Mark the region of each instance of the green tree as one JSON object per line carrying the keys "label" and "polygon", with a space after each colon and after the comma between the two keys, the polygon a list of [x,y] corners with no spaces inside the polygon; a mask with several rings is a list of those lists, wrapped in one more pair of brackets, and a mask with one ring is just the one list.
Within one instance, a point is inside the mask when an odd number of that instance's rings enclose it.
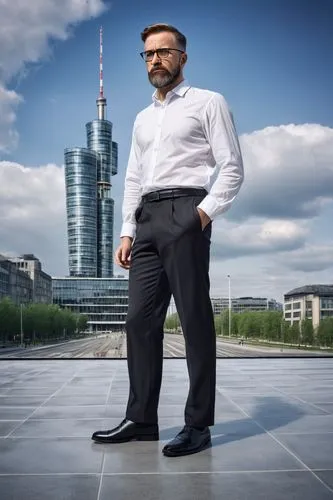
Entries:
{"label": "green tree", "polygon": [[77,318],[77,324],[78,332],[80,333],[87,330],[88,328],[88,316],[81,314],[79,314]]}
{"label": "green tree", "polygon": [[[223,336],[229,336],[229,309],[224,309],[219,317],[220,319],[218,323],[219,327],[219,333],[220,331]],[[238,318],[239,314],[232,311],[231,312],[231,336],[235,336],[238,335]]]}
{"label": "green tree", "polygon": [[289,331],[289,337],[288,341],[289,343],[298,344],[300,341],[300,326],[298,322],[295,322],[290,326]]}
{"label": "green tree", "polygon": [[20,332],[20,308],[14,304],[12,300],[8,297],[4,297],[0,302],[0,333],[2,342],[12,341],[14,338],[14,336],[19,336]]}
{"label": "green tree", "polygon": [[281,325],[282,317],[283,313],[279,311],[264,311],[261,313],[261,335],[263,339],[278,341],[281,337]]}
{"label": "green tree", "polygon": [[180,322],[178,313],[173,313],[166,318],[164,328],[170,330],[176,331],[179,326],[180,326]]}
{"label": "green tree", "polygon": [[311,321],[308,317],[301,322],[301,340],[303,344],[309,345],[313,345],[314,341],[314,332],[312,320]]}
{"label": "green tree", "polygon": [[333,318],[329,317],[321,320],[317,332],[317,340],[320,346],[329,347],[333,346]]}
{"label": "green tree", "polygon": [[284,344],[285,343],[289,342],[290,334],[290,323],[282,318],[281,321],[280,327],[281,335],[281,340]]}
{"label": "green tree", "polygon": [[248,338],[254,338],[259,337],[260,327],[260,321],[258,321],[260,318],[256,313],[252,312],[245,312],[240,314],[238,322],[238,332],[241,337]]}

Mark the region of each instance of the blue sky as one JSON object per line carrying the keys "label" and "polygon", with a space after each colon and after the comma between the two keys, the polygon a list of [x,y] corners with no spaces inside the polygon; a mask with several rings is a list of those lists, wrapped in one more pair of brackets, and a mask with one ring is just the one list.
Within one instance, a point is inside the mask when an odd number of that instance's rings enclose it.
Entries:
{"label": "blue sky", "polygon": [[101,24],[104,28],[104,60],[105,89],[108,100],[108,117],[114,124],[114,134],[121,143],[122,162],[126,162],[130,126],[137,112],[150,103],[152,88],[147,80],[144,64],[138,54],[143,49],[139,33],[148,24],[161,21],[175,25],[187,35],[189,59],[186,74],[192,85],[216,90],[224,94],[233,110],[239,133],[250,132],[272,125],[291,123],[316,123],[333,126],[333,70],[332,57],[333,35],[333,5],[332,1],[280,0],[257,0],[250,2],[246,0],[207,1],[196,4],[190,1],[151,2],[142,0],[138,3],[114,1],[109,11],[96,19],[84,23],[73,29],[73,36],[65,42],[54,42],[51,58],[33,67],[28,77],[14,85],[27,101],[20,108],[18,115],[18,129],[21,138],[19,147],[10,157],[19,162],[34,164],[62,161],[64,144],[82,144],[85,123],[96,116],[95,101],[98,90],[98,31]]}
{"label": "blue sky", "polygon": [[[113,194],[116,204],[115,245],[118,241],[123,184],[133,121],[137,112],[150,103],[153,89],[148,82],[144,64],[138,54],[142,49],[140,31],[147,25],[158,21],[174,24],[188,37],[188,57],[185,75],[192,85],[222,92],[232,109],[243,150],[247,185],[223,221],[219,221],[212,251],[214,275],[212,285],[217,294],[224,294],[227,286],[225,276],[231,272],[235,277],[234,293],[240,295],[269,295],[281,299],[282,294],[292,287],[311,282],[332,282],[333,244],[328,225],[333,213],[333,188],[328,185],[333,180],[331,138],[333,123],[333,3],[329,0],[227,0],[199,2],[113,1],[103,13],[103,0],[88,0],[91,10],[76,12],[74,6],[67,21],[65,5],[74,5],[73,1],[37,0],[34,18],[45,43],[36,43],[33,32],[24,39],[18,28],[15,45],[9,40],[0,50],[4,68],[9,67],[14,53],[18,65],[1,78],[4,88],[22,96],[24,101],[12,107],[17,122],[0,125],[0,162],[6,170],[6,196],[0,192],[0,205],[4,206],[9,218],[16,203],[14,193],[9,201],[8,190],[17,179],[8,163],[17,163],[25,167],[32,167],[40,180],[26,185],[32,197],[41,196],[41,207],[46,190],[59,208],[62,202],[43,169],[48,163],[62,167],[64,147],[85,146],[85,123],[96,117],[96,99],[99,85],[98,64],[99,26],[104,27],[104,83],[108,106],[108,117],[113,123],[113,139],[119,143],[119,173],[113,180]],[[42,258],[46,271],[58,275],[67,273],[66,236],[62,237],[64,213],[60,207],[58,212],[52,208],[53,226],[58,228],[57,254],[51,253],[54,246],[48,225],[41,224],[41,232],[34,227],[14,238],[8,224],[0,235],[0,252],[19,253],[32,251]],[[21,19],[20,5],[14,11],[7,3],[5,14],[16,29],[15,19]],[[17,130],[19,137],[16,146],[12,147],[5,127]],[[280,192],[274,189],[278,185],[285,200],[269,207],[269,200]],[[295,267],[283,268],[288,254]],[[47,183],[41,191],[34,192],[35,183]],[[14,227],[20,233],[20,221],[14,217]],[[318,261],[318,270],[310,270],[312,261]],[[280,129],[293,123],[297,128]],[[248,235],[258,235],[250,243]],[[53,21],[55,25],[53,32],[48,27]],[[23,211],[25,205],[16,198]],[[53,7],[47,13],[45,4]],[[60,27],[64,34],[59,36]]]}

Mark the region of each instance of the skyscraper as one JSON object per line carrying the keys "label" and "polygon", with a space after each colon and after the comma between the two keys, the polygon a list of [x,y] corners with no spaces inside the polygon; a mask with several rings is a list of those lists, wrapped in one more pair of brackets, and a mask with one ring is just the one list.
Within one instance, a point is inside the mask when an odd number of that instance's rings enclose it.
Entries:
{"label": "skyscraper", "polygon": [[128,305],[128,279],[123,276],[113,277],[113,240],[114,202],[111,196],[111,179],[118,171],[118,144],[112,140],[112,123],[106,119],[106,102],[103,85],[103,32],[100,28],[100,90],[96,101],[97,107],[97,118],[86,124],[87,148],[78,147],[65,149],[65,173],[69,267],[70,277],[52,277],[52,291],[53,303],[79,314],[83,314],[88,317],[88,332],[124,331]]}
{"label": "skyscraper", "polygon": [[87,148],[65,148],[65,174],[68,244],[69,256],[69,270],[70,276],[83,277],[98,277],[107,278],[113,276],[113,237],[114,201],[111,197],[111,176],[117,174],[118,166],[118,144],[112,140],[112,123],[106,119],[106,110],[107,102],[104,95],[103,76],[103,32],[101,27],[100,32],[100,86],[99,95],[96,101],[98,113],[98,118],[86,124],[87,142]]}

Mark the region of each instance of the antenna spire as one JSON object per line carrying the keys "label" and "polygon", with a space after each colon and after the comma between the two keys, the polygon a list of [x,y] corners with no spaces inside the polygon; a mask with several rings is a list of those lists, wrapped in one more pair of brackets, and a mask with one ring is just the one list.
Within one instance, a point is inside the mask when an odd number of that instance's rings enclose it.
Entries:
{"label": "antenna spire", "polygon": [[100,97],[104,98],[104,93],[103,74],[103,29],[104,28],[100,27]]}
{"label": "antenna spire", "polygon": [[104,28],[100,27],[100,39],[99,70],[99,79],[100,81],[99,96],[96,101],[98,110],[98,119],[103,120],[105,119],[106,97],[105,99],[104,95],[104,91],[103,68],[103,29]]}

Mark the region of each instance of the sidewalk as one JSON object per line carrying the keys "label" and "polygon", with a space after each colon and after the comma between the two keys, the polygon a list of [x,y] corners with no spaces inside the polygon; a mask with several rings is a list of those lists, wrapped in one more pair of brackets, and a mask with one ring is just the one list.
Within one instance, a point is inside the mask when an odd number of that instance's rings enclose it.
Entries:
{"label": "sidewalk", "polygon": [[291,498],[295,500],[333,499],[333,359],[301,359],[217,359],[217,374],[216,425],[212,429],[212,447],[198,454],[179,458],[167,458],[162,455],[161,448],[181,429],[188,382],[185,359],[165,359],[159,412],[160,420],[160,442],[136,442],[114,445],[99,445],[90,439],[93,431],[117,426],[124,414],[128,391],[126,360],[0,360],[0,496],[5,500],[132,500],[139,497],[148,500],[208,500],[213,499],[250,500]]}

